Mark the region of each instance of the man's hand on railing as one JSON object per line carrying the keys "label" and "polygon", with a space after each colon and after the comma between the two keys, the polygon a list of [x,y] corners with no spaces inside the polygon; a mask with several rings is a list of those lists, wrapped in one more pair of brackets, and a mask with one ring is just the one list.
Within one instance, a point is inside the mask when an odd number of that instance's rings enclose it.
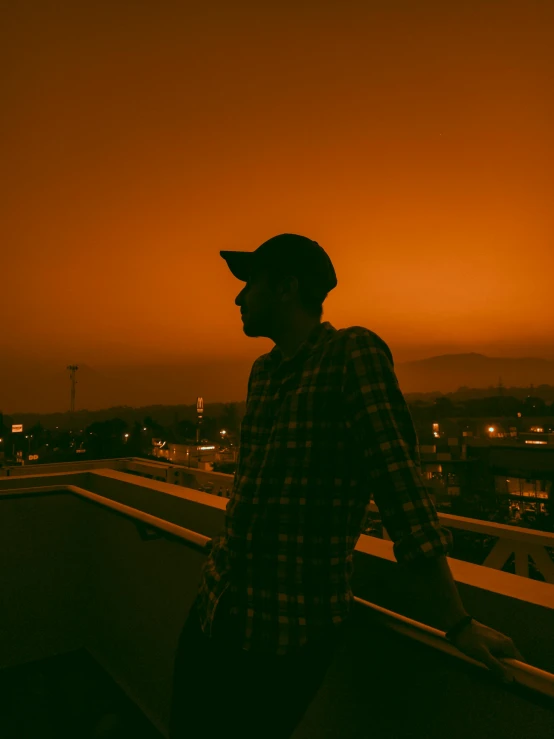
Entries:
{"label": "man's hand on railing", "polygon": [[510,658],[525,662],[524,658],[514,644],[511,638],[473,619],[457,636],[451,640],[452,644],[463,653],[470,657],[483,663],[504,683],[513,683],[513,677],[510,671],[498,658]]}

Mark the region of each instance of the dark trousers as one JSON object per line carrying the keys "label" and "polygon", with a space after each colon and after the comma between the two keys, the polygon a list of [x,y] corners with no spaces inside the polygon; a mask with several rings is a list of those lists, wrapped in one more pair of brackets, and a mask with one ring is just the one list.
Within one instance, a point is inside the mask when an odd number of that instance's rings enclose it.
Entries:
{"label": "dark trousers", "polygon": [[239,737],[243,739],[289,739],[300,722],[322,683],[337,647],[344,637],[348,622],[343,623],[325,638],[304,646],[294,655],[260,655],[243,650],[239,647],[235,619],[229,613],[230,606],[225,593],[217,607],[211,637],[202,633],[195,602],[192,607],[180,636],[175,659],[170,729],[170,739],[220,739],[224,737]]}

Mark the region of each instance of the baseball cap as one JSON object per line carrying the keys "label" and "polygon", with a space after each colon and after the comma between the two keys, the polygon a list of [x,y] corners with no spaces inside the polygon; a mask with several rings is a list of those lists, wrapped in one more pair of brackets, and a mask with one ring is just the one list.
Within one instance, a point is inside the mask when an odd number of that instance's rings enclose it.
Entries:
{"label": "baseball cap", "polygon": [[338,284],[334,268],[329,257],[323,248],[315,241],[303,236],[295,234],[281,234],[269,239],[252,252],[240,251],[220,251],[220,255],[224,258],[232,274],[240,280],[247,282],[252,271],[262,268],[268,268],[276,271],[280,274],[297,276],[300,282],[311,290],[324,296]]}

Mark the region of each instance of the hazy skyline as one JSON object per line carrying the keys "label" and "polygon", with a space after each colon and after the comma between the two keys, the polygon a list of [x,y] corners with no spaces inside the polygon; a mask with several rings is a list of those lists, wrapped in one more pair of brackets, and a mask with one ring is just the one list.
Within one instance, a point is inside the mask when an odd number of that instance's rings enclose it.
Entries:
{"label": "hazy skyline", "polygon": [[326,302],[324,318],[338,327],[363,324],[385,338],[398,362],[447,353],[480,352],[493,356],[554,358],[553,244],[554,4],[547,2],[373,3],[219,3],[203,6],[173,3],[53,2],[42,0],[4,8],[2,27],[2,296],[7,312],[2,338],[4,361],[45,360],[92,365],[195,361],[240,362],[270,349],[272,342],[245,338],[234,299],[241,287],[218,254],[220,249],[252,249],[279,232],[297,232],[318,240],[332,257],[339,283]]}
{"label": "hazy skyline", "polygon": [[[223,362],[189,359],[181,363],[100,367],[80,363],[76,378],[76,409],[98,410],[118,406],[141,407],[151,405],[189,405],[195,403],[197,396],[203,396],[205,403],[245,401],[247,392],[247,382],[251,366],[250,360],[228,359]],[[497,387],[500,380],[508,393],[510,388],[529,388],[544,385],[554,386],[554,361],[535,359],[495,359],[476,354],[463,355],[451,355],[412,362],[396,362],[395,366],[400,388],[405,393],[432,392],[454,392],[461,387],[480,388],[493,388],[491,395],[498,394]],[[18,367],[0,366],[0,410],[8,414],[66,412],[70,406],[70,374],[63,366],[29,361],[19,363]]]}

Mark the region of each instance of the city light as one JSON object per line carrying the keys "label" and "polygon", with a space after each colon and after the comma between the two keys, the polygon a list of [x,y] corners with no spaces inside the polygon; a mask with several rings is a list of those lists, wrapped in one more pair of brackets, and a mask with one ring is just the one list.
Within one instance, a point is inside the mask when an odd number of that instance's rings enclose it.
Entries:
{"label": "city light", "polygon": [[495,429],[495,427],[491,426],[488,429],[488,430],[490,433],[494,433]]}
{"label": "city light", "polygon": [[544,445],[548,443],[547,441],[537,440],[526,440],[525,443],[528,444],[533,444],[538,445],[536,444]]}

